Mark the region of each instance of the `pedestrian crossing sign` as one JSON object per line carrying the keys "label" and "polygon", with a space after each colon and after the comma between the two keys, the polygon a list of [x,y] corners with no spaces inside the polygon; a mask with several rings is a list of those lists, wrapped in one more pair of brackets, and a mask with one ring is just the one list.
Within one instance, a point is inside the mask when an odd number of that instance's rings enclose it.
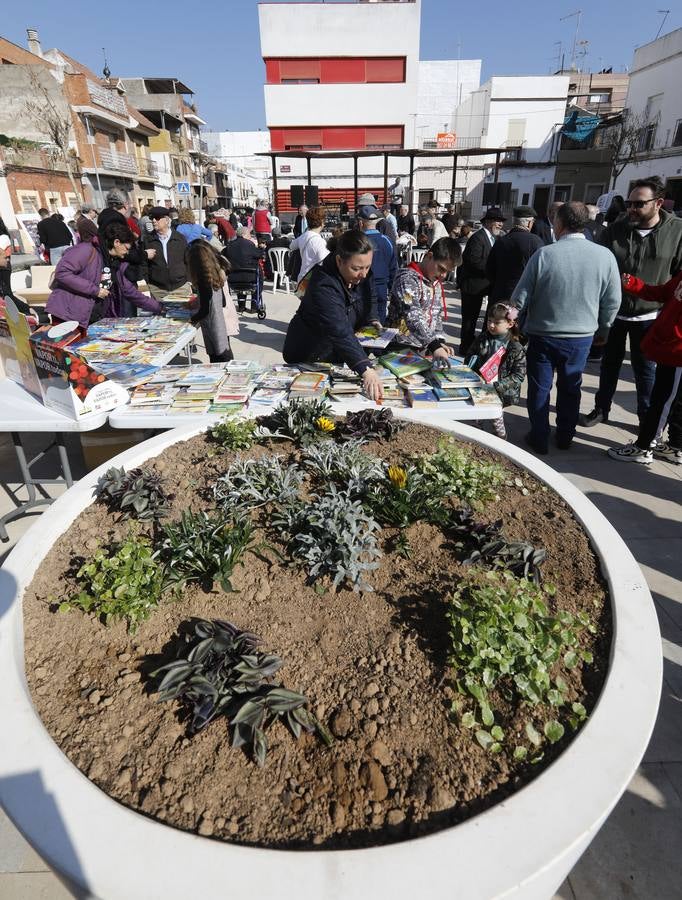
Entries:
{"label": "pedestrian crossing sign", "polygon": [[190,194],[190,182],[178,182],[176,185],[176,189],[178,194]]}

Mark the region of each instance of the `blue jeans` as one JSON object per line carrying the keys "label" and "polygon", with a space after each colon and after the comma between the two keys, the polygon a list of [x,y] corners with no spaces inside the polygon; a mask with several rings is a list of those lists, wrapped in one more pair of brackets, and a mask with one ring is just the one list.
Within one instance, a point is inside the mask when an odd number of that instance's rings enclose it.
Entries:
{"label": "blue jeans", "polygon": [[595,399],[595,406],[608,416],[616,389],[625,354],[626,344],[628,337],[630,346],[630,360],[636,387],[637,413],[641,423],[647,411],[655,378],[656,364],[645,357],[640,350],[640,343],[654,320],[639,322],[630,322],[617,319],[612,324],[602,358],[599,386]]}
{"label": "blue jeans", "polygon": [[56,265],[70,245],[60,246],[62,247],[52,248],[49,250],[50,264],[52,265]]}
{"label": "blue jeans", "polygon": [[528,387],[527,408],[531,426],[530,437],[534,444],[545,447],[548,443],[550,430],[549,419],[550,395],[555,371],[557,376],[556,427],[557,440],[569,441],[575,434],[580,404],[582,376],[592,342],[592,337],[558,338],[530,335],[527,349],[527,367]]}

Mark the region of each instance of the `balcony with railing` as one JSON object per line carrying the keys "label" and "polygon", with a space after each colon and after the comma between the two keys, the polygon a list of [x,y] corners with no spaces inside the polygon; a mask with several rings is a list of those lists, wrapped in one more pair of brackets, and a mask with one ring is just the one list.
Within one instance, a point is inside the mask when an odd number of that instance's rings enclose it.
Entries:
{"label": "balcony with railing", "polygon": [[88,79],[87,86],[91,101],[96,105],[111,111],[122,117],[127,118],[128,113],[125,101],[116,91],[108,89]]}
{"label": "balcony with railing", "polygon": [[127,174],[138,174],[138,169],[137,162],[135,157],[129,154],[110,149],[103,148],[99,148],[99,157],[102,168],[113,171],[120,172]]}
{"label": "balcony with railing", "polygon": [[158,164],[154,161],[143,157],[137,157],[137,165],[140,178],[141,177],[147,177],[155,181],[158,178],[159,170]]}

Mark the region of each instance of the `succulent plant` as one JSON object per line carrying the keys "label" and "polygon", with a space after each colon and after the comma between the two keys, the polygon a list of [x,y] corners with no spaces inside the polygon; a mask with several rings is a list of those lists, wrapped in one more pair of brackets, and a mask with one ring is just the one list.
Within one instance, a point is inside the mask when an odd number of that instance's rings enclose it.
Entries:
{"label": "succulent plant", "polygon": [[406,426],[394,417],[391,409],[386,408],[381,410],[368,409],[347,413],[346,417],[340,428],[342,438],[346,440],[360,438],[366,440],[390,440]]}
{"label": "succulent plant", "polygon": [[120,519],[135,518],[139,520],[158,520],[168,515],[170,498],[164,490],[162,477],[153,471],[147,471],[137,468],[127,472],[122,468],[110,467],[100,479],[97,486],[97,498],[106,503],[109,509],[121,513]]}
{"label": "succulent plant", "polygon": [[272,524],[288,535],[290,553],[304,564],[313,583],[319,576],[331,574],[335,588],[346,579],[357,591],[372,591],[371,587],[364,579],[364,573],[378,567],[375,561],[381,554],[376,542],[376,533],[379,529],[378,523],[365,512],[360,502],[354,500],[347,491],[341,492],[332,484],[327,494],[313,495],[304,503],[299,502],[285,507],[274,516]]}
{"label": "succulent plant", "polygon": [[225,592],[232,591],[230,578],[234,568],[251,542],[252,524],[246,519],[233,520],[222,515],[210,515],[203,511],[196,512],[185,510],[180,521],[163,526],[158,554],[166,569],[166,583],[170,585],[197,582],[207,591],[212,589],[214,581],[218,581]]}
{"label": "succulent plant", "polygon": [[277,656],[263,653],[255,648],[261,642],[254,634],[241,630],[231,623],[221,620],[199,620],[194,623],[193,634],[184,633],[184,644],[175,660],[152,672],[152,678],[160,678],[156,687],[162,701],[178,699],[189,714],[189,732],[194,734],[206,727],[217,716],[226,715],[232,734],[232,747],[250,747],[257,765],[264,766],[268,748],[266,731],[276,719],[282,718],[297,739],[303,730],[310,733],[317,732],[325,743],[330,744],[332,739],[328,731],[308,710],[308,700],[304,695],[268,682],[284,664]]}
{"label": "succulent plant", "polygon": [[472,551],[468,557],[462,561],[464,565],[469,565],[485,563],[494,569],[503,569],[518,577],[526,578],[540,585],[541,577],[540,567],[546,558],[546,551],[542,548],[537,548],[528,542],[520,541],[507,542],[501,535],[496,538],[487,541]]}

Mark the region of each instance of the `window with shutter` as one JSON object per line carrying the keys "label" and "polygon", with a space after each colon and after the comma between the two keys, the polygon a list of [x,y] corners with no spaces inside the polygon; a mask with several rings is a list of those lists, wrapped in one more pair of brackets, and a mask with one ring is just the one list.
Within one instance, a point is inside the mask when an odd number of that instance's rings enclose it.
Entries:
{"label": "window with shutter", "polygon": [[366,60],[365,66],[366,74],[366,82],[371,83],[400,83],[405,81],[405,58],[379,58],[373,59],[371,58]]}
{"label": "window with shutter", "polygon": [[284,59],[279,61],[280,77],[280,83],[284,84],[289,83],[319,83],[320,77],[320,59]]}
{"label": "window with shutter", "polygon": [[368,127],[365,131],[365,145],[367,149],[402,149],[403,145],[403,130],[402,126],[378,126],[376,127]]}

